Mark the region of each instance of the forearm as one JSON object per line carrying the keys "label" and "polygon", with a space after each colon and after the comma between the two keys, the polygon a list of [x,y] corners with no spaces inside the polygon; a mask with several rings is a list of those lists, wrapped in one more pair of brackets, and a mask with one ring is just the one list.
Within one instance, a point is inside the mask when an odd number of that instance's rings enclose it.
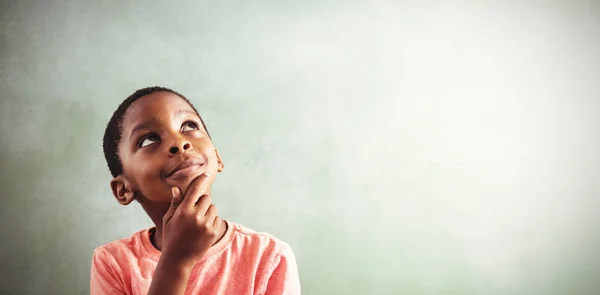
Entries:
{"label": "forearm", "polygon": [[192,267],[182,263],[178,263],[168,259],[167,257],[163,256],[159,261],[154,274],[148,295],[158,295],[171,294],[173,295],[184,294],[191,273]]}

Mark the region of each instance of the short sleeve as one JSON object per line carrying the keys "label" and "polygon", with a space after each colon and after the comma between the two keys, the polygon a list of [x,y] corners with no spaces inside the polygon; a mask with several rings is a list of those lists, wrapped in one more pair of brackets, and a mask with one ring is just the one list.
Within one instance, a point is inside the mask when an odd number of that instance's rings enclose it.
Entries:
{"label": "short sleeve", "polygon": [[106,254],[102,250],[98,249],[94,251],[91,268],[90,289],[90,295],[124,295],[125,293],[122,289],[122,285],[107,260]]}
{"label": "short sleeve", "polygon": [[265,295],[297,295],[301,294],[301,289],[297,265],[295,257],[289,245],[285,244],[281,248],[280,254],[274,259],[272,266],[272,271],[267,284]]}

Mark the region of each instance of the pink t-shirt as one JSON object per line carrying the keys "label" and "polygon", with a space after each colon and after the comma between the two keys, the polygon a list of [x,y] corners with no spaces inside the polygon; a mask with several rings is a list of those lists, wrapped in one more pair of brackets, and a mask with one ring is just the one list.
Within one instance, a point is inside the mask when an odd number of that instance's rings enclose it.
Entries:
{"label": "pink t-shirt", "polygon": [[[207,253],[194,267],[189,279],[185,294],[231,294],[235,295],[250,294],[301,294],[299,278],[294,254],[288,244],[268,234],[256,232],[228,220],[228,229],[224,236],[218,243],[211,247]],[[147,294],[152,280],[153,275],[161,254],[150,242],[150,229],[144,229],[128,238],[115,241],[95,249],[92,262],[90,288],[91,294]]]}

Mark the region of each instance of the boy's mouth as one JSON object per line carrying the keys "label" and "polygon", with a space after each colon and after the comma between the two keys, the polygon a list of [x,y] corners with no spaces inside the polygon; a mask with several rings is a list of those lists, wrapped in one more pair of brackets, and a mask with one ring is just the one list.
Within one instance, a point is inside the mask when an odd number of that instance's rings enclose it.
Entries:
{"label": "boy's mouth", "polygon": [[194,158],[190,158],[180,163],[173,168],[165,177],[169,177],[176,178],[188,176],[188,174],[192,173],[205,164],[204,163],[204,162],[198,159]]}

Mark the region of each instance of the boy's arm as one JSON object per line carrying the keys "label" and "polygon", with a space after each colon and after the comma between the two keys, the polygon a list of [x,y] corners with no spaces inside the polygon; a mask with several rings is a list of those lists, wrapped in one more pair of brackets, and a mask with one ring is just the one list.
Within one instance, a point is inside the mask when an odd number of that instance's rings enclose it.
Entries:
{"label": "boy's arm", "polygon": [[126,293],[123,289],[123,285],[121,281],[110,266],[107,260],[106,254],[100,250],[95,250],[93,256],[91,268],[90,289],[90,295],[122,295]]}
{"label": "boy's arm", "polygon": [[187,266],[184,264],[175,262],[167,256],[162,255],[155,270],[148,295],[179,294],[184,294],[190,275],[193,266]]}
{"label": "boy's arm", "polygon": [[280,253],[274,260],[272,267],[272,271],[267,284],[265,295],[292,295],[301,294],[301,288],[296,260],[292,251],[289,245],[285,244]]}
{"label": "boy's arm", "polygon": [[208,185],[207,179],[211,176],[207,173],[203,173],[193,181],[184,199],[179,188],[172,188],[172,202],[170,207],[163,218],[163,246],[161,257],[155,270],[148,295],[171,295],[184,294],[187,286],[191,271],[198,260],[205,255],[209,248],[217,239],[217,234],[221,225],[221,220],[217,215],[217,209],[211,202],[212,198],[204,193]]}

